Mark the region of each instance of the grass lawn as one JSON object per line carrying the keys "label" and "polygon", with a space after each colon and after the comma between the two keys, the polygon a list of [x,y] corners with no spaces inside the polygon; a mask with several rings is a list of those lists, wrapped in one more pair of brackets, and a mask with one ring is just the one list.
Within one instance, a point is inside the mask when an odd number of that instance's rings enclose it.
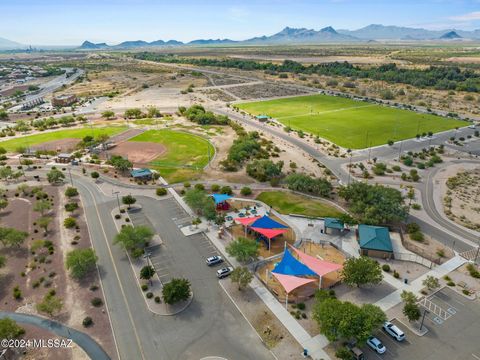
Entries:
{"label": "grass lawn", "polygon": [[254,115],[265,114],[274,118],[295,130],[301,130],[327,139],[344,148],[358,149],[385,144],[390,140],[396,141],[415,137],[417,133],[430,132],[439,132],[468,125],[468,123],[460,120],[450,119],[428,114],[420,114],[412,111],[402,110],[344,98],[324,95],[312,95],[264,101],[237,104],[238,107]]}
{"label": "grass lawn", "polygon": [[295,214],[314,217],[337,217],[341,215],[342,211],[331,205],[323,201],[287,192],[279,191],[267,191],[259,194],[256,199],[261,201],[272,207],[276,210],[283,214]]}
{"label": "grass lawn", "polygon": [[131,141],[161,143],[166,147],[167,151],[159,157],[150,163],[151,167],[160,171],[160,173],[168,182],[172,183],[181,182],[194,179],[200,175],[204,167],[208,164],[209,158],[213,158],[215,151],[215,147],[202,137],[184,132],[168,130],[149,130],[129,140]]}
{"label": "grass lawn", "polygon": [[120,133],[126,130],[126,127],[121,126],[115,127],[111,126],[109,127],[95,127],[91,128],[89,127],[70,129],[64,129],[56,131],[41,133],[3,141],[0,141],[0,147],[4,147],[8,152],[14,152],[19,147],[27,146],[27,147],[41,144],[47,142],[58,140],[71,138],[76,139],[81,139],[88,135],[98,136],[100,134],[105,134],[112,136]]}

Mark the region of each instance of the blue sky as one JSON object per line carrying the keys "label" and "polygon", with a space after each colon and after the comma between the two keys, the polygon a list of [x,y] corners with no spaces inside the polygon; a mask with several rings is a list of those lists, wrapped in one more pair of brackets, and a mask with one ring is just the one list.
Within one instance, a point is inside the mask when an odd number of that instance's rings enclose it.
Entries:
{"label": "blue sky", "polygon": [[337,28],[356,29],[372,23],[391,25],[422,27],[433,29],[455,28],[468,30],[480,28],[480,0],[293,0],[245,0],[241,1],[221,0],[95,0],[0,0],[0,36],[23,44],[40,45],[76,45],[86,40],[113,44],[126,40],[162,40],[174,39],[185,41],[201,38],[226,38],[240,40],[265,34],[269,35],[279,31],[286,26],[319,29],[328,25]]}

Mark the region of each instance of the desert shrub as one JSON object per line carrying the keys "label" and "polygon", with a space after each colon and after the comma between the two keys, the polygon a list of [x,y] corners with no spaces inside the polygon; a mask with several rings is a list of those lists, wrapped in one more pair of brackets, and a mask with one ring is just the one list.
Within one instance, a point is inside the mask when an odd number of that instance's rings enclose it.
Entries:
{"label": "desert shrub", "polygon": [[156,195],[159,196],[165,196],[167,194],[167,190],[164,188],[157,188],[156,191]]}
{"label": "desert shrub", "polygon": [[82,324],[84,327],[88,327],[92,325],[93,325],[93,319],[90,317],[88,316],[83,319]]}
{"label": "desert shrub", "polygon": [[148,285],[146,284],[142,284],[141,286],[141,290],[144,291],[148,290]]}
{"label": "desert shrub", "polygon": [[148,292],[147,294],[146,292],[146,297],[150,299],[151,298],[154,296],[152,292]]}
{"label": "desert shrub", "polygon": [[388,272],[390,272],[390,266],[387,264],[386,264],[382,265],[382,267],[383,271]]}
{"label": "desert shrub", "polygon": [[98,307],[102,305],[103,303],[102,299],[98,297],[96,297],[91,300],[91,304],[96,307]]}

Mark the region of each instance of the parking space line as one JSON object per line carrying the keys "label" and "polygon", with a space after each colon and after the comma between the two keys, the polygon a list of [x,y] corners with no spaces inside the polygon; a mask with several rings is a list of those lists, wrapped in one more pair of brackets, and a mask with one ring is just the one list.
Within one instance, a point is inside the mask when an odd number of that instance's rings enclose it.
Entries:
{"label": "parking space line", "polygon": [[384,332],[381,332],[382,335],[385,335],[381,337],[386,339],[395,345],[395,346],[400,347],[400,346],[397,341],[396,341],[389,336],[389,335]]}
{"label": "parking space line", "polygon": [[479,357],[476,355],[472,353],[472,357],[473,357],[478,360],[480,360],[480,357]]}

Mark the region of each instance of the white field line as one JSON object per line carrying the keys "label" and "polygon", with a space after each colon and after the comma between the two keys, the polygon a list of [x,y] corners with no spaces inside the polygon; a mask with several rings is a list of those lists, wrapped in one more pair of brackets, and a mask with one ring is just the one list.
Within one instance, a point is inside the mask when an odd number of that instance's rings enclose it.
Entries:
{"label": "white field line", "polygon": [[368,104],[370,105],[356,106],[348,107],[331,110],[329,110],[318,112],[312,112],[296,115],[292,115],[280,117],[276,117],[277,120],[289,118],[307,116],[316,115],[320,115],[329,113],[338,112],[354,109],[364,108],[368,107],[377,106],[374,104]]}

